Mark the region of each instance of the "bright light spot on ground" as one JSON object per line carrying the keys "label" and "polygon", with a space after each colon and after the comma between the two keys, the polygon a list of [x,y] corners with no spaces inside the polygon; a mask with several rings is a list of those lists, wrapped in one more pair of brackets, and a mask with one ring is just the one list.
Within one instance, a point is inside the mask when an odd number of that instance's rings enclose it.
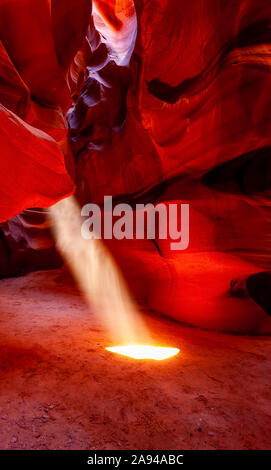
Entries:
{"label": "bright light spot on ground", "polygon": [[109,351],[136,359],[146,359],[163,360],[169,358],[178,354],[180,350],[177,348],[160,347],[143,345],[128,345],[126,346],[120,346],[105,348]]}

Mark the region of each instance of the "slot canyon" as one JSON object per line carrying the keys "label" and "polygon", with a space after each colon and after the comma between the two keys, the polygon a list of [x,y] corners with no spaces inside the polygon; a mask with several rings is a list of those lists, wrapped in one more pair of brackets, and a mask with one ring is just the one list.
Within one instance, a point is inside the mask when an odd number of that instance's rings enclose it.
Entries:
{"label": "slot canyon", "polygon": [[[0,442],[1,450],[128,450],[132,449],[153,450],[271,450],[271,198],[271,0],[0,0]],[[122,356],[109,351],[120,342],[132,345],[143,338],[154,346],[175,348],[174,356],[159,361]],[[146,205],[154,208],[154,235],[137,237],[135,223],[119,238],[110,235],[126,206],[126,220],[134,221]],[[102,214],[101,239],[83,239],[81,228],[89,203]],[[189,208],[189,241],[183,249],[172,249],[172,237],[167,234],[172,224],[184,235],[184,207]],[[159,237],[159,207],[169,219],[173,205],[177,209],[163,237]],[[113,212],[109,237],[105,236],[109,210]],[[105,200],[110,196],[113,206],[108,209]]]}

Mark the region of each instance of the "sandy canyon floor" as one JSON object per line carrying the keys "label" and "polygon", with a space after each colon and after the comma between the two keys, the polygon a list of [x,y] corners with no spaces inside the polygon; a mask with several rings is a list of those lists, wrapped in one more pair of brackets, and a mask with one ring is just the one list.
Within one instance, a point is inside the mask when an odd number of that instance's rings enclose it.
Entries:
{"label": "sandy canyon floor", "polygon": [[241,337],[208,332],[184,326],[146,311],[144,315],[153,339],[181,349],[180,355],[165,361],[139,361],[112,354],[104,349],[112,344],[102,325],[90,312],[78,290],[58,271],[34,273],[20,278],[0,280],[0,449],[136,449],[145,450],[200,449],[271,449],[271,397],[270,390],[271,368],[271,337]]}

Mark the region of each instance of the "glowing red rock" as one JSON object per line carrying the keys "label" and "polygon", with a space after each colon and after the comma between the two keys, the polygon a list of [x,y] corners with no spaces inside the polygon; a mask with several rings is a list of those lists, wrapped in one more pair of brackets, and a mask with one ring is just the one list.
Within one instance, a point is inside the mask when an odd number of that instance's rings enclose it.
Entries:
{"label": "glowing red rock", "polygon": [[[2,220],[27,206],[51,204],[71,191],[72,185],[65,169],[64,158],[70,174],[74,174],[65,121],[67,108],[72,148],[76,161],[77,195],[81,203],[102,202],[105,194],[127,202],[184,202],[191,204],[190,246],[185,253],[172,253],[167,240],[110,242],[110,246],[137,297],[153,309],[187,323],[217,330],[250,333],[271,332],[269,283],[270,259],[270,183],[271,123],[269,114],[270,86],[271,5],[269,0],[224,2],[197,0],[193,3],[182,0],[95,0],[94,16],[90,17],[91,1],[46,0],[11,2],[0,0],[1,62],[1,76],[6,78],[0,88],[0,102],[27,123],[23,124],[16,117],[9,123],[9,111],[3,110],[1,114],[9,132],[10,140],[4,138],[9,164],[2,150],[3,179],[11,182],[10,166],[14,169],[19,159],[16,136],[20,131],[20,159],[20,185],[0,186],[6,190],[1,203],[3,209],[8,195],[10,204],[3,211]],[[45,167],[33,169],[36,181],[22,169],[23,159],[29,159],[30,146],[35,152],[30,164],[35,168],[37,161],[43,162]],[[134,43],[135,27],[133,2],[137,11],[138,33],[134,53],[129,67],[128,62]],[[53,141],[28,128],[28,123],[52,136]]]}

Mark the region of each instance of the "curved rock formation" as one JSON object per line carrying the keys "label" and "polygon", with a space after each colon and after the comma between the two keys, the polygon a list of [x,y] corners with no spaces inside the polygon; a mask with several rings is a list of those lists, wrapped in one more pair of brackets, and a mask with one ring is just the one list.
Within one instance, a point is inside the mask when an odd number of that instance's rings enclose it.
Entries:
{"label": "curved rock formation", "polygon": [[[270,246],[270,130],[271,5],[269,0],[237,0],[233,2],[197,0],[192,4],[182,0],[95,0],[92,17],[86,15],[91,2],[69,2],[51,0],[52,32],[50,41],[34,40],[40,58],[41,44],[45,48],[41,65],[18,52],[14,62],[16,69],[16,93],[9,91],[11,101],[18,92],[17,108],[21,110],[30,99],[24,84],[30,89],[34,108],[40,110],[35,122],[52,122],[42,112],[49,113],[48,106],[57,103],[64,115],[72,97],[73,103],[67,114],[70,131],[71,146],[76,162],[75,178],[80,204],[91,202],[102,204],[104,195],[112,195],[117,202],[190,203],[190,246],[185,252],[171,252],[169,240],[128,240],[107,242],[123,270],[136,297],[156,311],[193,325],[224,331],[248,333],[266,333],[271,332],[269,274],[271,269]],[[42,80],[33,80],[33,64],[42,71]],[[137,38],[135,43],[135,11],[137,16]],[[47,16],[43,14],[41,21],[44,29]],[[44,8],[46,1],[35,1]],[[62,195],[67,191],[57,186]],[[53,40],[55,45],[54,51],[50,50]]]}

